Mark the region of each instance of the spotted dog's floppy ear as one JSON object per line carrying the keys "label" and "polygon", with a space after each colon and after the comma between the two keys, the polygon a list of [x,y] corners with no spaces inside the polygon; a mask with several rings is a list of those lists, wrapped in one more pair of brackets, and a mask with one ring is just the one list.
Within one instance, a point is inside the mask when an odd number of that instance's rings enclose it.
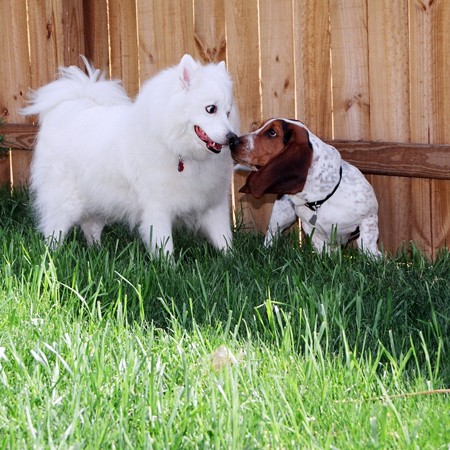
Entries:
{"label": "spotted dog's floppy ear", "polygon": [[253,172],[247,177],[245,185],[240,189],[240,192],[249,193],[256,198],[260,198],[265,194],[296,194],[302,191],[304,187],[309,169],[312,161],[313,149],[309,139],[307,130],[302,127],[290,123],[284,122],[283,127],[285,149],[256,172]]}

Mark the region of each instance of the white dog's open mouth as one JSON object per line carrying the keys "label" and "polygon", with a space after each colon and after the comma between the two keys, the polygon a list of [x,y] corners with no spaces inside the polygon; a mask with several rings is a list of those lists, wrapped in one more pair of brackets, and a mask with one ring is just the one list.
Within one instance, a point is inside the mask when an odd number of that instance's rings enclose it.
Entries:
{"label": "white dog's open mouth", "polygon": [[215,153],[220,153],[220,152],[222,148],[222,144],[219,144],[210,139],[208,135],[206,134],[202,128],[196,125],[195,124],[194,129],[198,137],[205,143],[207,148],[211,151]]}

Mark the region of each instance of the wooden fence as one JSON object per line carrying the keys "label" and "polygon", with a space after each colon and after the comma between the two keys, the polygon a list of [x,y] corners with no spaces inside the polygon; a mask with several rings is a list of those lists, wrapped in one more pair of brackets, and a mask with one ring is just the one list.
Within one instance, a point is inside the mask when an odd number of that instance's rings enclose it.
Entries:
{"label": "wooden fence", "polygon": [[[380,206],[380,244],[392,253],[404,242],[415,241],[431,258],[450,241],[450,2],[445,0],[86,0],[0,0],[0,112],[7,126],[2,128],[13,150],[0,160],[0,183],[26,184],[35,129],[29,120],[18,115],[18,109],[23,106],[29,88],[36,88],[53,79],[59,65],[80,64],[79,54],[84,54],[98,67],[105,69],[111,77],[120,78],[131,96],[136,94],[142,81],[166,66],[176,64],[185,52],[205,62],[225,60],[233,77],[244,131],[250,130],[264,118],[279,116],[301,119],[318,136],[335,144],[345,158],[362,169],[375,188]],[[255,229],[264,231],[271,211],[272,195],[258,201],[236,192],[246,175],[235,174],[235,209],[242,210],[243,220]]]}

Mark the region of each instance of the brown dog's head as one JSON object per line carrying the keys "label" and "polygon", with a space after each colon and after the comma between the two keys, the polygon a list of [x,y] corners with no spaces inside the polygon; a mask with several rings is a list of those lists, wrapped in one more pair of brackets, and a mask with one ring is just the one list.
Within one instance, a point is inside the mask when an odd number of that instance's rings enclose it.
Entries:
{"label": "brown dog's head", "polygon": [[246,183],[239,192],[249,193],[259,199],[266,193],[279,194],[295,194],[302,191],[312,161],[313,151],[308,132],[298,121],[283,119],[268,119],[258,130],[240,137],[230,144],[231,153],[235,162],[255,168],[257,172],[252,172],[247,178]]}

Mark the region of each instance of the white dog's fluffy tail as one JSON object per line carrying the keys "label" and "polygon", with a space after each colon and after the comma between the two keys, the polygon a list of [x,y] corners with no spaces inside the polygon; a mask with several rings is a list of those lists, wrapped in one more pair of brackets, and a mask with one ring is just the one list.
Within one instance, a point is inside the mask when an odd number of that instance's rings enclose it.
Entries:
{"label": "white dog's fluffy tail", "polygon": [[87,70],[87,74],[76,66],[64,67],[59,67],[58,79],[32,92],[30,96],[29,105],[20,111],[22,115],[32,115],[39,114],[41,117],[47,112],[51,110],[63,102],[84,99],[98,105],[114,105],[128,103],[131,101],[119,81],[114,81],[106,80],[105,75],[102,71],[93,67],[84,56],[80,55],[83,61]]}

